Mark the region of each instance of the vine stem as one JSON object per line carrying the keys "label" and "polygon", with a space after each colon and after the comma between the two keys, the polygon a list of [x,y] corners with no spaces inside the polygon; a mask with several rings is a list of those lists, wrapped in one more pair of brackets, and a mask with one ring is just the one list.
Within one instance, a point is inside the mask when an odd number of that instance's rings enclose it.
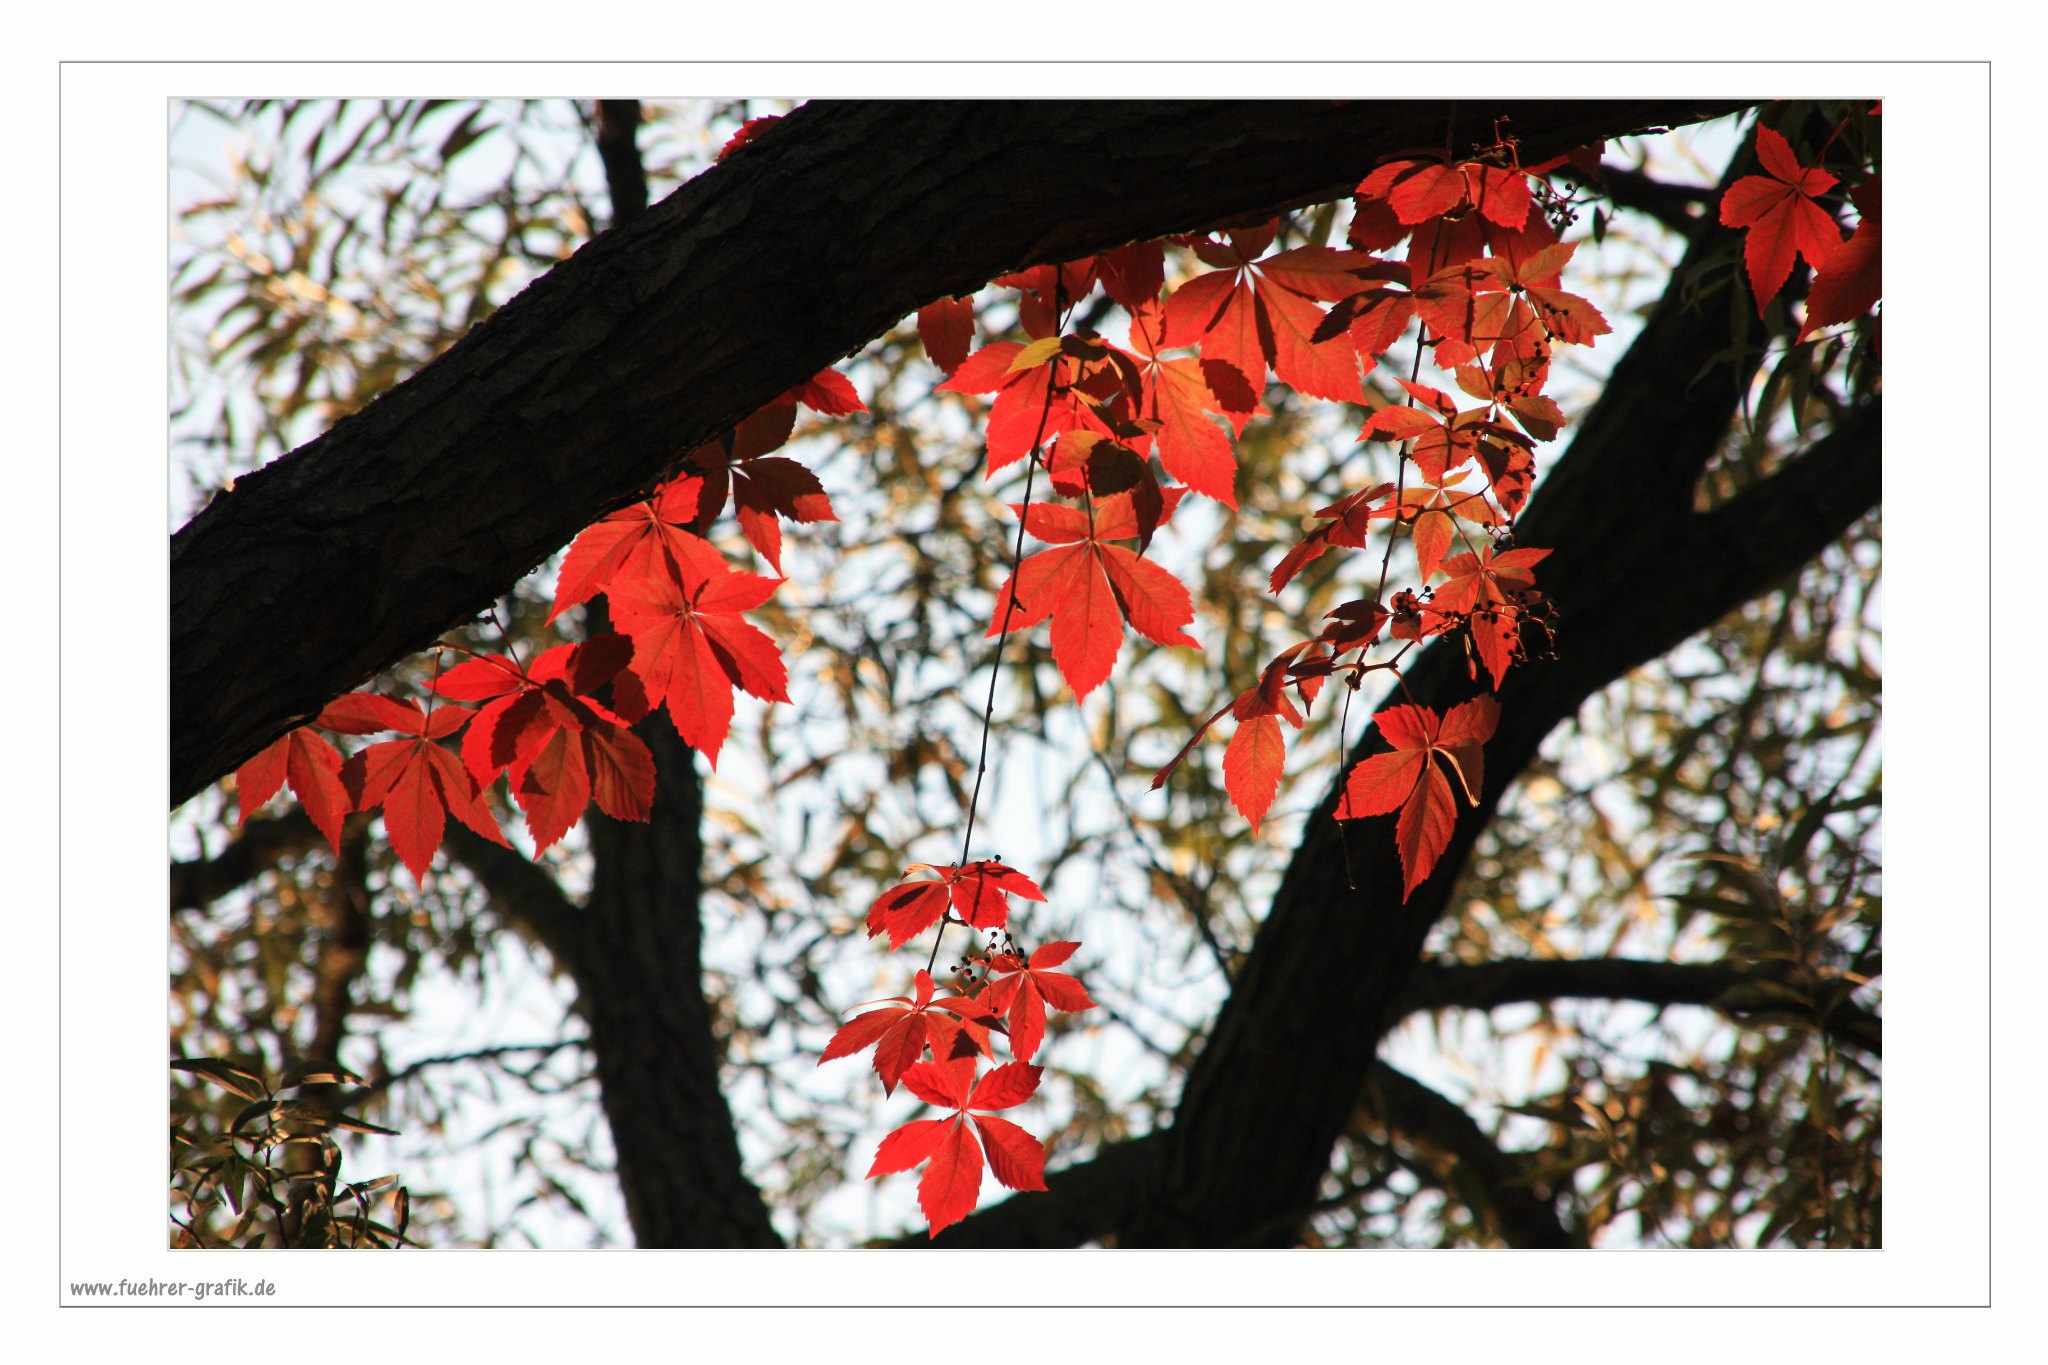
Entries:
{"label": "vine stem", "polygon": [[[958,868],[967,866],[987,762],[993,708],[1000,675],[1000,667],[1017,602],[1017,579],[1023,555],[1023,547],[1040,451],[1058,382],[1059,361],[1056,356],[1047,384],[1046,394],[1030,450],[1024,494],[1010,566],[1009,592],[1005,602],[991,667],[991,678],[983,712],[976,774],[968,808]],[[1064,276],[1055,269],[1055,336],[1064,329],[1066,306]],[[949,912],[940,920],[925,971],[932,971],[947,928],[956,921],[965,924]]]}

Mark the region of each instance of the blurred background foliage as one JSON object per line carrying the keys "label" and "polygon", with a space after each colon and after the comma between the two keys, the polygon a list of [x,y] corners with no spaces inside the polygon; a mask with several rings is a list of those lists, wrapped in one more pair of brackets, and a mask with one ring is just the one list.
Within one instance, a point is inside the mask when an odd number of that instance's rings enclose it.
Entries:
{"label": "blurred background foliage", "polygon": [[[1788,583],[1598,695],[1548,740],[1481,840],[1354,1126],[1341,1142],[1307,1239],[1318,1245],[1513,1245],[1533,1200],[1581,1244],[1879,1245],[1880,556],[1875,515]],[[851,1005],[901,989],[906,971],[858,932],[865,906],[909,861],[954,859],[988,678],[983,632],[1008,553],[1010,479],[983,480],[976,399],[945,395],[908,319],[845,365],[870,410],[843,420],[805,416],[792,448],[830,490],[838,522],[792,529],[783,591],[759,616],[791,661],[791,706],[743,706],[704,803],[702,916],[706,979],[747,1169],[793,1244],[843,1244],[899,1232],[913,1220],[908,1181],[861,1182],[875,1139],[903,1117],[855,1063],[818,1071],[816,1053]],[[373,1132],[320,1129],[294,1180],[330,1201],[324,1221],[281,1207],[253,1221],[230,1177],[289,1151],[231,1139],[253,1099],[196,1072],[174,1074],[172,1236],[181,1244],[278,1244],[344,1226],[338,1160],[403,1178],[407,1238],[429,1246],[630,1243],[589,1053],[562,974],[528,929],[454,857],[417,888],[364,815],[350,817],[340,859],[282,802],[238,831],[229,786],[192,800],[172,819],[170,1055],[226,1060],[267,1086],[310,1061],[346,1066],[348,1110]],[[1075,937],[1099,1012],[1055,1018],[1040,1122],[1055,1166],[1161,1124],[1313,804],[1335,775],[1343,711],[1330,696],[1291,750],[1280,802],[1256,837],[1229,806],[1214,742],[1161,794],[1147,784],[1196,722],[1378,569],[1326,555],[1275,600],[1264,576],[1315,509],[1371,477],[1355,411],[1276,390],[1239,445],[1241,509],[1188,506],[1152,551],[1195,589],[1202,656],[1129,639],[1110,684],[1076,708],[1036,631],[1013,643],[998,696],[987,845],[1053,890],[1029,921],[1034,940]],[[190,102],[173,116],[170,519],[176,526],[235,477],[295,447],[404,378],[606,224],[611,208],[589,100]],[[1568,414],[1582,412],[1669,272],[1737,133],[1728,122],[1606,149],[1616,185],[1583,187],[1576,282],[1618,329],[1551,386]],[[1714,503],[1768,471],[1876,374],[1862,329],[1774,354],[1699,498]],[[653,199],[700,171],[744,118],[786,107],[765,101],[646,101],[637,145]],[[543,643],[553,567],[543,565],[502,603],[504,630],[523,647]],[[572,901],[589,886],[591,853],[580,827],[537,862]],[[1300,214],[1277,245],[1343,240],[1347,207]],[[979,294],[978,343],[1017,333],[1014,290]],[[1680,287],[1730,291],[1740,240],[1730,232],[1726,265]],[[1076,315],[1120,340],[1115,311],[1084,302]],[[1617,957],[1641,967],[1624,981],[1584,971]],[[365,1191],[389,1232],[395,1186]],[[499,629],[485,623],[464,642],[495,651]],[[740,564],[750,555],[725,523],[719,541]],[[1169,279],[1200,266],[1170,251]],[[402,666],[387,691],[424,682]]]}

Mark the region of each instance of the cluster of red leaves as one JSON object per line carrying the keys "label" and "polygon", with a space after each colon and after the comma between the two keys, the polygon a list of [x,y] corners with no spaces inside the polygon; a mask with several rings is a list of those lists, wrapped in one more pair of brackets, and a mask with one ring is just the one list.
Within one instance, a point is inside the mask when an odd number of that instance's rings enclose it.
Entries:
{"label": "cluster of red leaves", "polygon": [[[956,924],[992,933],[991,944],[971,950],[955,972],[955,993],[939,997],[929,970],[917,971],[910,995],[880,1000],[839,1028],[820,1055],[819,1065],[874,1047],[873,1066],[887,1094],[901,1082],[923,1101],[955,1111],[949,1119],[911,1121],[885,1138],[868,1173],[873,1179],[928,1163],[918,1193],[932,1236],[968,1215],[979,1198],[984,1153],[999,1182],[1015,1190],[1043,1189],[1044,1146],[1022,1128],[975,1112],[1009,1108],[1032,1097],[1042,1070],[1028,1064],[1043,1044],[1047,1010],[1082,1012],[1096,1005],[1079,979],[1058,969],[1081,945],[1057,940],[1023,955],[1007,931],[1010,895],[1041,902],[1045,895],[1030,877],[994,859],[958,865],[913,864],[902,882],[874,900],[866,920],[870,938],[886,934],[895,948],[933,927]],[[978,1078],[979,1063],[995,1059],[993,1036],[1006,1037],[1013,1060]]]}
{"label": "cluster of red leaves", "polygon": [[[1237,724],[1222,761],[1226,791],[1255,830],[1271,809],[1285,768],[1285,724],[1299,730],[1324,681],[1338,673],[1353,687],[1372,669],[1393,669],[1411,644],[1438,634],[1463,639],[1474,677],[1498,690],[1548,616],[1532,570],[1548,551],[1507,547],[1506,538],[1533,485],[1536,446],[1559,436],[1566,416],[1544,392],[1556,346],[1592,344],[1610,328],[1596,307],[1561,284],[1577,244],[1561,241],[1542,206],[1556,197],[1503,145],[1467,162],[1404,159],[1381,166],[1359,183],[1348,251],[1304,246],[1268,256],[1273,230],[1236,230],[1194,248],[1214,270],[1177,289],[1163,304],[1165,341],[1199,347],[1198,367],[1217,366],[1262,386],[1268,373],[1304,393],[1364,403],[1369,409],[1358,438],[1399,448],[1401,476],[1374,482],[1313,513],[1316,523],[1276,563],[1268,586],[1276,593],[1333,548],[1364,548],[1376,522],[1411,536],[1420,583],[1344,602],[1326,616],[1326,628],[1271,658],[1256,683],[1209,716],[1153,783],[1161,786],[1208,730],[1228,714]],[[1348,802],[1345,817],[1401,810],[1395,837],[1411,894],[1446,847],[1456,811],[1434,784],[1416,778],[1392,805]],[[1388,403],[1365,389],[1360,377],[1418,323],[1422,347],[1475,405],[1463,406],[1441,387],[1396,377],[1406,402]],[[1100,626],[1087,635],[1098,654],[1083,654],[1077,633],[1063,654],[1056,615],[1054,653],[1071,680],[1106,674]],[[1389,663],[1368,663],[1368,652],[1384,642],[1399,650]],[[1575,162],[1582,173],[1598,159],[1593,151]],[[1134,338],[1147,319],[1134,314]]]}
{"label": "cluster of red leaves", "polygon": [[[792,435],[798,404],[832,416],[865,410],[849,381],[830,369],[785,393],[730,431],[691,452],[685,470],[644,500],[607,515],[578,536],[564,558],[549,619],[604,593],[619,632],[549,649],[527,666],[515,656],[477,656],[435,675],[429,689],[437,698],[482,705],[420,705],[367,692],[336,699],[309,724],[289,732],[237,769],[237,793],[243,822],[287,783],[337,852],[344,818],[352,811],[382,810],[390,845],[418,880],[424,879],[451,815],[492,842],[506,843],[483,795],[502,773],[539,851],[558,841],[592,804],[616,820],[645,821],[656,793],[653,758],[629,727],[660,706],[680,737],[714,764],[732,723],[735,688],[769,702],[787,702],[787,671],[773,640],[741,615],[765,604],[783,580],[736,571],[703,535],[730,498],[745,539],[780,572],[780,518],[806,523],[834,519],[829,500],[813,475],[793,460],[769,455]],[[369,746],[346,761],[319,730],[362,736],[396,729],[408,737]],[[439,742],[464,730],[459,759]]]}
{"label": "cluster of red leaves", "polygon": [[881,894],[872,904],[867,915],[867,934],[871,938],[887,933],[891,948],[898,948],[944,918],[950,908],[960,922],[974,929],[998,929],[1007,925],[1010,894],[1041,903],[1046,897],[1032,879],[998,861],[985,859],[963,865],[914,864],[904,872],[906,879],[926,872],[933,876],[904,881]]}

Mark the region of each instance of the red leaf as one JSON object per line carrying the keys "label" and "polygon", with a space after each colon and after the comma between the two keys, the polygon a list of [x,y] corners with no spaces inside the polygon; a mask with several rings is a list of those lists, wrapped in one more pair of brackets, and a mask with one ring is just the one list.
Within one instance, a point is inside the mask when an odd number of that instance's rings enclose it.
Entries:
{"label": "red leaf", "polygon": [[[1317,302],[1342,299],[1368,286],[1352,272],[1378,263],[1363,253],[1306,245],[1262,260],[1252,259],[1234,233],[1231,247],[1209,241],[1207,258],[1223,268],[1188,281],[1165,300],[1163,346],[1200,345],[1203,360],[1222,361],[1240,370],[1258,390],[1269,368],[1285,383],[1305,394],[1343,401],[1363,402],[1356,351],[1340,339],[1314,340],[1325,316]],[[1271,237],[1262,233],[1258,250]]]}
{"label": "red leaf", "polygon": [[933,1235],[966,1217],[978,1199],[983,1167],[982,1141],[988,1143],[988,1160],[1000,1181],[1014,1189],[1043,1189],[1043,1146],[1037,1139],[1008,1121],[973,1115],[974,1129],[968,1127],[970,1112],[1008,1108],[1025,1101],[1036,1091],[1042,1068],[1012,1062],[974,1084],[976,1063],[972,1057],[954,1061],[921,1062],[902,1073],[903,1084],[926,1102],[955,1111],[948,1119],[912,1121],[885,1137],[868,1172],[870,1178],[906,1170],[923,1160],[930,1163],[919,1185],[919,1200]]}
{"label": "red leaf", "polygon": [[894,949],[940,921],[950,905],[962,921],[975,928],[997,928],[1007,922],[1007,896],[1018,895],[1032,901],[1044,901],[1044,893],[1029,877],[995,860],[981,860],[961,866],[916,864],[905,873],[924,871],[935,873],[938,879],[906,881],[882,893],[871,905],[866,919],[869,938],[887,932]]}
{"label": "red leaf", "polygon": [[656,789],[656,773],[652,755],[644,743],[621,724],[586,727],[581,736],[592,796],[601,811],[614,819],[645,823],[650,817]]}
{"label": "red leaf", "polygon": [[[1182,628],[1194,619],[1192,599],[1186,587],[1160,566],[1111,541],[1135,539],[1139,530],[1129,494],[1097,498],[1093,527],[1077,510],[1042,504],[1032,506],[1025,527],[1036,537],[1062,546],[1027,557],[999,592],[987,637],[998,637],[1006,628],[1025,630],[1051,616],[1053,657],[1078,700],[1107,678],[1121,649],[1124,619],[1141,634],[1159,644],[1201,648]],[[1169,489],[1165,511],[1169,516],[1180,491]]]}
{"label": "red leaf", "polygon": [[645,578],[615,585],[611,595],[616,625],[634,641],[634,657],[625,675],[633,685],[623,689],[635,708],[661,700],[681,738],[704,754],[713,766],[731,725],[734,686],[766,701],[787,702],[787,674],[773,640],[739,615],[765,602],[783,580],[730,571],[721,563],[717,574],[702,572],[694,565],[683,565],[681,578]]}
{"label": "red leaf", "polygon": [[514,767],[510,774],[510,787],[515,800],[525,815],[538,853],[552,845],[580,818],[591,797],[591,784],[580,732],[558,727],[528,762]]}
{"label": "red leaf", "polygon": [[[1080,944],[1062,941],[1039,949],[1028,963],[1018,963],[1014,956],[999,960],[1013,965],[992,976],[986,1002],[991,1011],[1007,1018],[1013,1055],[1019,1063],[1028,1062],[1038,1049],[1045,1031],[1044,1009],[1047,1004],[1063,1012],[1078,1012],[1096,1006],[1081,983],[1072,975],[1050,969],[1067,958]],[[992,1073],[984,1085],[990,1085],[1009,1068]],[[977,1107],[1000,1108],[1006,1104],[983,1103]]]}
{"label": "red leaf", "polygon": [[715,155],[714,161],[722,162],[749,144],[761,133],[781,119],[783,115],[763,115],[745,121]]}
{"label": "red leaf", "polygon": [[1263,714],[1241,722],[1226,749],[1223,766],[1227,790],[1234,804],[1256,833],[1277,792],[1285,761],[1285,746],[1277,717]]}
{"label": "red leaf", "polygon": [[884,1138],[867,1175],[870,1179],[911,1169],[929,1158],[948,1128],[956,1125],[950,1120],[915,1120],[894,1131]]}
{"label": "red leaf", "polygon": [[1361,760],[1350,772],[1335,818],[1352,819],[1398,811],[1396,842],[1404,874],[1404,900],[1428,877],[1449,841],[1456,820],[1456,798],[1446,771],[1457,777],[1460,791],[1475,805],[1483,785],[1481,749],[1498,724],[1498,703],[1484,695],[1457,706],[1441,718],[1429,708],[1406,705],[1391,707],[1375,716],[1375,724],[1393,750]]}
{"label": "red leaf", "polygon": [[364,735],[395,729],[416,732],[420,712],[417,706],[375,693],[363,692],[347,694],[329,703],[311,724],[340,733]]}
{"label": "red leaf", "polygon": [[919,1203],[930,1225],[930,1236],[934,1237],[944,1228],[964,1219],[977,1203],[983,1168],[982,1149],[961,1118],[948,1122],[929,1158],[929,1164],[919,1186]]}
{"label": "red leaf", "polygon": [[1813,198],[1837,184],[1836,178],[1823,169],[1802,167],[1787,141],[1775,130],[1759,124],[1756,131],[1756,152],[1768,175],[1741,177],[1729,188],[1720,204],[1720,220],[1724,226],[1747,229],[1744,248],[1745,262],[1760,317],[1786,281],[1796,255],[1804,255],[1811,267],[1823,266],[1842,243],[1835,218]]}
{"label": "red leaf", "polygon": [[1879,178],[1873,177],[1850,194],[1862,215],[1854,234],[1829,257],[1817,263],[1817,273],[1808,295],[1806,318],[1798,338],[1801,342],[1821,327],[1849,322],[1862,317],[1881,297],[1881,188]]}
{"label": "red leaf", "polygon": [[975,313],[971,295],[936,300],[920,309],[917,314],[917,329],[928,358],[949,376],[958,370],[967,356],[973,342]]}
{"label": "red leaf", "polygon": [[687,473],[663,485],[652,498],[609,514],[577,536],[564,560],[548,622],[555,620],[564,610],[609,589],[613,582],[682,574],[685,564],[704,574],[723,567],[723,559],[709,543],[685,528],[699,519],[703,479]]}
{"label": "red leaf", "polygon": [[887,932],[893,949],[901,946],[940,920],[946,912],[949,902],[949,885],[943,881],[919,881],[902,884],[885,891],[871,904],[867,918],[867,933],[871,938]]}
{"label": "red leaf", "polygon": [[236,789],[242,825],[287,782],[308,815],[338,856],[341,827],[351,805],[341,780],[342,758],[334,746],[310,728],[302,726],[287,733],[236,770]]}
{"label": "red leaf", "polygon": [[867,410],[848,377],[828,367],[819,372],[806,382],[789,390],[785,397],[826,415],[842,416]]}
{"label": "red leaf", "polygon": [[1045,1149],[1043,1142],[1015,1124],[994,1116],[973,1115],[972,1121],[985,1147],[990,1170],[1001,1184],[1013,1190],[1045,1190],[1044,1171]]}

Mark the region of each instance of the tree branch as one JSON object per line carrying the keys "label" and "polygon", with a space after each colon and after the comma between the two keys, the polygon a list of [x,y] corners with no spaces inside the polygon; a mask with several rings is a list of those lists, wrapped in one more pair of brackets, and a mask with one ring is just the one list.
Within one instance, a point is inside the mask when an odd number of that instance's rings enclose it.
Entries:
{"label": "tree branch", "polygon": [[1418,1167],[1473,1213],[1474,1220],[1508,1246],[1518,1248],[1559,1248],[1585,1245],[1560,1222],[1552,1193],[1532,1186],[1524,1161],[1500,1150],[1464,1108],[1383,1061],[1375,1065],[1363,1089],[1359,1112],[1369,1125],[1380,1126],[1393,1146],[1413,1150],[1414,1158],[1401,1158]]}
{"label": "tree branch", "polygon": [[230,845],[213,858],[174,862],[170,866],[170,907],[173,912],[201,909],[276,867],[282,860],[306,852],[319,843],[321,834],[301,808],[295,806],[282,816],[253,818]]}
{"label": "tree branch", "polygon": [[1511,116],[1525,156],[1541,157],[1652,125],[1685,123],[1744,107],[1739,101],[1648,100],[1508,103],[896,102],[808,104],[629,224],[602,236],[541,278],[417,374],[306,446],[239,480],[172,537],[171,804],[176,805],[332,699],[474,615],[598,516],[643,494],[684,453],[938,296],[974,289],[1004,270],[1343,196],[1379,158],[1427,144],[1486,145],[1497,116]]}
{"label": "tree branch", "polygon": [[1597,176],[1589,176],[1568,165],[1558,172],[1620,207],[1643,212],[1677,234],[1689,237],[1702,223],[1713,221],[1709,209],[1717,193],[1714,188],[1681,185],[1658,180],[1638,171],[1604,164]]}
{"label": "tree branch", "polygon": [[493,844],[453,821],[445,828],[443,848],[466,867],[490,897],[494,906],[516,925],[529,931],[548,951],[561,969],[574,972],[581,952],[582,911],[562,893],[553,876],[515,850]]}
{"label": "tree branch", "polygon": [[1785,992],[1798,989],[1796,976],[1716,963],[1698,964],[1614,958],[1582,960],[1513,960],[1474,965],[1428,964],[1417,969],[1394,1010],[1401,1015],[1446,1008],[1489,1009],[1515,1003],[1543,1003],[1562,998],[1629,1000],[1657,1006],[1685,1004],[1711,1007],[1738,1019],[1804,1020],[1875,1057],[1881,1056],[1882,1027],[1880,1018],[1848,1002],[1849,982],[1835,983],[1842,999],[1823,1008],[1818,1001],[1807,1005]]}
{"label": "tree branch", "polygon": [[648,186],[643,163],[637,147],[637,131],[642,119],[640,100],[596,100],[596,144],[605,173],[612,211],[611,226],[620,226],[639,216],[648,205]]}

